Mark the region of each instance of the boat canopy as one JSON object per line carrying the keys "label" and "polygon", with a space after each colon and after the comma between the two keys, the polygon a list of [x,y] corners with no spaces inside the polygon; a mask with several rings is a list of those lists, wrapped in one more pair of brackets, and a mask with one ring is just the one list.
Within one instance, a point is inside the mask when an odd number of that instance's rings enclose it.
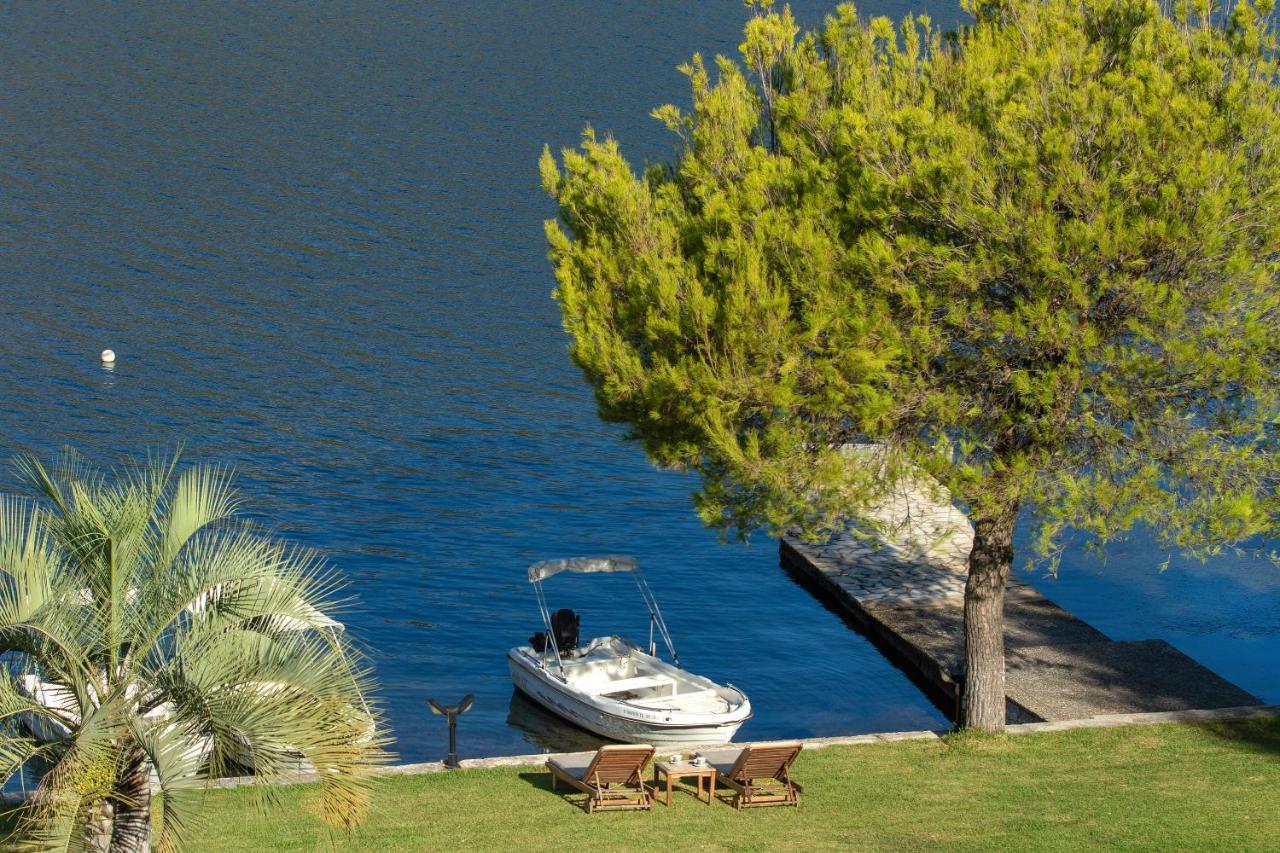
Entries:
{"label": "boat canopy", "polygon": [[562,572],[585,573],[600,573],[631,572],[637,569],[637,563],[634,558],[622,556],[605,556],[601,557],[575,557],[541,561],[528,567],[528,579],[530,583],[536,583]]}
{"label": "boat canopy", "polygon": [[675,664],[679,667],[679,658],[656,600],[636,560],[626,556],[603,556],[599,557],[574,557],[542,561],[531,565],[527,571],[529,581],[533,586],[543,620],[547,638],[563,677],[564,669],[563,661],[553,629],[550,612],[541,582],[561,572],[582,573],[630,573],[634,579],[650,615],[650,654],[655,653],[654,639],[653,635],[655,631],[661,636]]}

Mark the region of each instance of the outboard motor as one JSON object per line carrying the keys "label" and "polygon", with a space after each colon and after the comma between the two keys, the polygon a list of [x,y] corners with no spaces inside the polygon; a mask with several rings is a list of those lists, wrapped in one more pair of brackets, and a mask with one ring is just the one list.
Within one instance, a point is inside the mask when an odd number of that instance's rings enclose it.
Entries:
{"label": "outboard motor", "polygon": [[[554,612],[551,617],[551,631],[555,638],[557,648],[562,656],[568,656],[578,647],[580,618],[572,609],[562,608]],[[530,637],[529,643],[536,653],[544,653],[550,646],[547,631],[541,631]]]}
{"label": "outboard motor", "polygon": [[567,654],[578,648],[580,617],[570,609],[565,608],[556,611],[551,618],[551,625],[557,646],[562,654]]}

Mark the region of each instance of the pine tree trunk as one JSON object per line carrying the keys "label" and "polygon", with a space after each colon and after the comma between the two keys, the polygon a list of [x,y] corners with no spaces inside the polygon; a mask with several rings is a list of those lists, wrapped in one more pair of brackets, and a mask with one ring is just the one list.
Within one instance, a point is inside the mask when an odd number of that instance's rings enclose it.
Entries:
{"label": "pine tree trunk", "polygon": [[965,670],[961,726],[995,732],[1003,731],[1006,714],[1004,644],[1004,603],[1006,582],[1012,566],[1013,554],[1013,531],[1018,509],[1015,504],[1000,513],[975,520],[973,545],[970,555],[964,602]]}
{"label": "pine tree trunk", "polygon": [[148,853],[151,849],[151,800],[150,765],[141,750],[134,750],[112,797],[114,814],[110,853]]}

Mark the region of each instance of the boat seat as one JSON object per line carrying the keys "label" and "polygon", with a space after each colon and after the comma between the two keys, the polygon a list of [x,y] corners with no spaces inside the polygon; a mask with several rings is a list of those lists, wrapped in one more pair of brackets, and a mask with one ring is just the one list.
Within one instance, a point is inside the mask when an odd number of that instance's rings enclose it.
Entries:
{"label": "boat seat", "polygon": [[652,676],[642,676],[607,682],[587,688],[586,692],[595,695],[609,695],[656,687],[669,687],[671,695],[675,695],[676,685],[674,680],[668,676],[662,675],[654,675]]}

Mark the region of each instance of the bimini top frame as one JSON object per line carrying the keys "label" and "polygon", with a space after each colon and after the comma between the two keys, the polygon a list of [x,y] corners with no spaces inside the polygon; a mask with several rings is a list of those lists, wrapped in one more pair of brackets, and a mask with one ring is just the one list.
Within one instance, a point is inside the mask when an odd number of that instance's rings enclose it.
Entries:
{"label": "bimini top frame", "polygon": [[654,629],[662,637],[675,665],[679,666],[678,655],[652,591],[634,558],[623,556],[605,556],[601,557],[574,557],[543,561],[531,565],[528,570],[528,579],[534,589],[549,643],[555,655],[560,674],[564,676],[564,663],[552,628],[550,612],[542,586],[543,581],[559,573],[566,572],[583,574],[629,572],[634,579],[650,615],[650,654],[654,652]]}

